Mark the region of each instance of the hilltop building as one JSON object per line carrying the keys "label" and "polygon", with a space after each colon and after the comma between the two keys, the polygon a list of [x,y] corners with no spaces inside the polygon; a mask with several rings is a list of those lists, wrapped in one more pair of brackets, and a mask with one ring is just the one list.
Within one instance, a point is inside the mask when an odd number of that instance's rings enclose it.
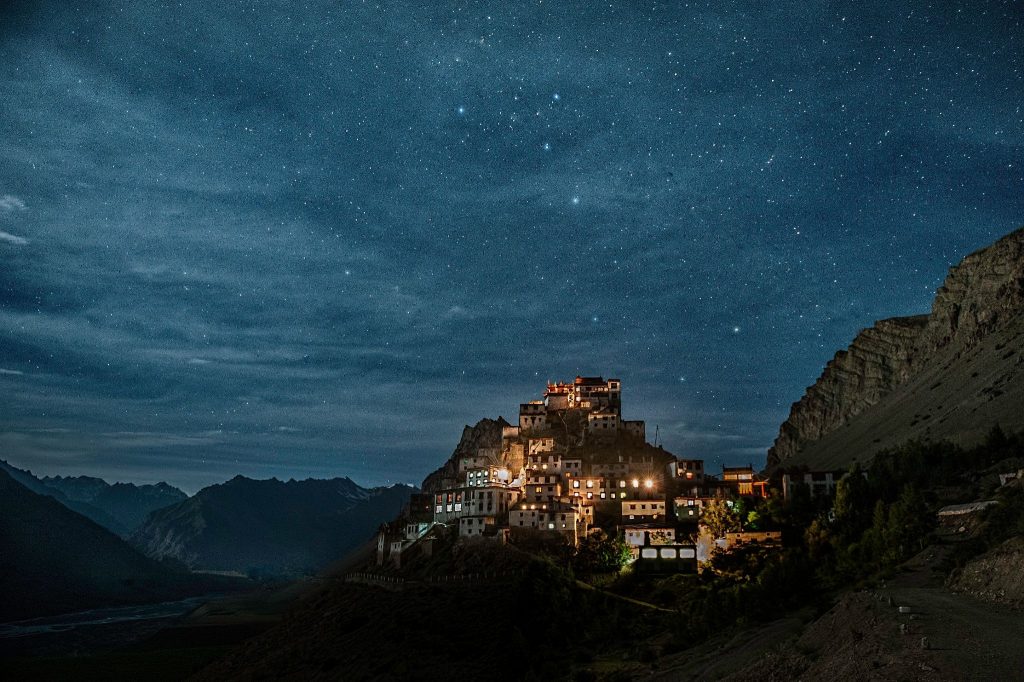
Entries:
{"label": "hilltop building", "polygon": [[[695,537],[703,508],[711,501],[765,493],[767,482],[757,480],[752,467],[725,467],[720,479],[706,473],[703,459],[681,458],[646,443],[644,421],[622,419],[622,385],[620,380],[578,376],[571,382],[548,382],[541,399],[520,403],[518,425],[501,425],[500,440],[461,454],[435,487],[414,499],[416,519],[401,527],[383,527],[378,545],[378,562],[383,564],[389,555],[397,566],[401,555],[436,527],[449,528],[461,538],[491,538],[503,542],[522,533],[556,533],[574,546],[596,527],[624,538],[646,570],[689,570],[697,565],[695,546],[679,539]],[[729,539],[733,545],[748,539],[737,536]]]}

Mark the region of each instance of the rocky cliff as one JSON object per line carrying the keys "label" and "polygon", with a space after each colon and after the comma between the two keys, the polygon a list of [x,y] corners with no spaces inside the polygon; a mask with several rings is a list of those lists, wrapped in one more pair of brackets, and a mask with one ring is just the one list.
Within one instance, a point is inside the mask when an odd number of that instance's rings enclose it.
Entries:
{"label": "rocky cliff", "polygon": [[461,457],[475,455],[480,447],[500,448],[502,441],[502,429],[510,424],[500,417],[496,420],[485,418],[480,420],[473,426],[465,426],[460,440],[453,453],[443,465],[425,478],[421,486],[422,492],[433,492],[442,487],[442,481],[447,478],[455,478],[458,468],[458,462]]}
{"label": "rocky cliff", "polygon": [[858,334],[848,350],[838,352],[815,383],[793,407],[768,455],[768,466],[797,463],[812,466],[839,466],[857,457],[868,458],[879,449],[913,437],[950,438],[968,442],[997,422],[1012,429],[1024,428],[1024,412],[1015,403],[1024,393],[1020,351],[1024,337],[1024,228],[969,256],[949,271],[928,315],[883,320]]}

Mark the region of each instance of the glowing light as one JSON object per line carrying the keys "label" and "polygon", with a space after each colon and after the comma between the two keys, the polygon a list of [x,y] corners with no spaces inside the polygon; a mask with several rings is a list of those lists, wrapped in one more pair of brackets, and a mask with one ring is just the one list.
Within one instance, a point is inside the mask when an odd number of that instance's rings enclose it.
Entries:
{"label": "glowing light", "polygon": [[653,480],[649,479],[648,479],[644,481],[644,484],[647,489],[649,489],[653,488]]}
{"label": "glowing light", "polygon": [[632,481],[632,485],[634,488],[638,488],[640,483],[638,479],[633,479]]}

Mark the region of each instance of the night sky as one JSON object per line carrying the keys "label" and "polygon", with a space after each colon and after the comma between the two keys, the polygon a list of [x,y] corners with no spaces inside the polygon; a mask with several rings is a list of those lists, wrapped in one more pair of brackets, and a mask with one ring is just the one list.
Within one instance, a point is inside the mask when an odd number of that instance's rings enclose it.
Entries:
{"label": "night sky", "polygon": [[0,9],[0,457],[39,473],[82,473],[142,482],[165,480],[191,491],[240,473],[256,478],[349,475],[360,483],[418,482],[451,452],[464,426],[486,416],[516,419],[518,402],[540,397],[544,381],[597,373],[624,380],[624,417],[644,419],[670,451],[721,463],[761,465],[781,421],[834,352],[878,318],[925,312],[949,265],[1024,223],[1024,10],[1020,2],[494,2],[186,2],[6,2]]}

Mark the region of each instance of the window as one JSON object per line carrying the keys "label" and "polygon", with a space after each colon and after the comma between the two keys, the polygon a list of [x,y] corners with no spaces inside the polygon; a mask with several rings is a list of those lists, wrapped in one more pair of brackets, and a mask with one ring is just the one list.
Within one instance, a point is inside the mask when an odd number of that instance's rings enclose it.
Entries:
{"label": "window", "polygon": [[579,488],[580,486],[580,481],[578,480],[574,480],[573,483],[573,488]]}
{"label": "window", "polygon": [[661,558],[666,559],[674,559],[678,558],[678,551],[674,548],[664,548],[660,550]]}
{"label": "window", "polygon": [[590,489],[594,488],[594,481],[592,480],[587,480],[586,485],[587,488]]}

